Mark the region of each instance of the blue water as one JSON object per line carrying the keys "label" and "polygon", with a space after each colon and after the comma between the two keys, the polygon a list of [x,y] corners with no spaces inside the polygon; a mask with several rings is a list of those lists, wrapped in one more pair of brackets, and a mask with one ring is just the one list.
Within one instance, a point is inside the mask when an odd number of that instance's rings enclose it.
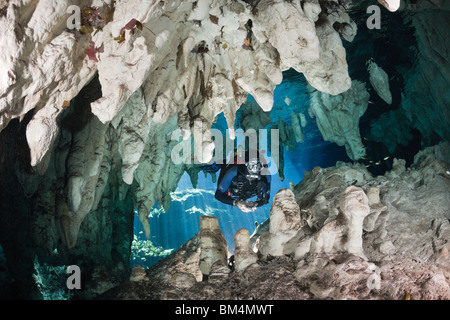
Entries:
{"label": "blue water", "polygon": [[[281,180],[278,174],[272,177],[271,190],[271,199],[268,205],[258,208],[255,212],[243,213],[238,208],[226,205],[216,200],[214,196],[217,184],[212,182],[212,176],[199,172],[197,189],[194,189],[187,173],[181,178],[176,191],[172,195],[172,201],[169,212],[165,212],[156,205],[150,214],[151,235],[150,240],[155,247],[176,250],[199,231],[200,217],[203,215],[218,216],[220,227],[227,241],[230,253],[234,251],[234,234],[242,228],[247,228],[252,235],[256,226],[268,219],[273,197],[280,189],[288,188],[291,180],[296,186],[302,179],[305,172],[317,166],[324,167],[334,166],[337,161],[350,161],[345,152],[344,148],[323,140],[315,121],[309,117],[307,110],[309,106],[309,98],[306,87],[306,82],[303,76],[292,71],[287,71],[285,75],[285,80],[274,91],[275,103],[270,115],[273,121],[266,129],[277,123],[280,116],[289,125],[291,121],[290,111],[305,113],[307,125],[303,130],[305,137],[305,142],[296,145],[294,152],[284,151],[284,172],[285,180]],[[135,259],[131,261],[131,265],[138,263],[148,268],[162,257],[148,257],[144,260]],[[136,216],[135,223],[135,234],[140,241],[145,240],[141,225]],[[223,115],[219,115],[214,127],[225,132],[227,125]],[[247,104],[254,103],[254,98],[249,95]],[[291,101],[288,106],[285,100],[287,96]],[[238,111],[237,118],[238,123],[240,116]]]}

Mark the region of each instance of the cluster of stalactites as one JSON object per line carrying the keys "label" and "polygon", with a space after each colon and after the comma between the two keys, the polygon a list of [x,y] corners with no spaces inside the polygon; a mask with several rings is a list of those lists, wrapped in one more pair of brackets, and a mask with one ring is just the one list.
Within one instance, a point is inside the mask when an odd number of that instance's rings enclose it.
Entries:
{"label": "cluster of stalactites", "polygon": [[[98,74],[103,96],[91,103],[91,109],[97,120],[91,122],[77,135],[76,148],[70,148],[67,163],[61,162],[61,169],[66,171],[67,181],[62,189],[65,195],[55,209],[61,218],[67,243],[72,247],[76,242],[79,226],[87,214],[98,206],[113,163],[117,163],[117,153],[122,161],[121,176],[126,185],[138,183],[136,204],[142,222],[155,202],[167,202],[167,196],[180,174],[170,163],[171,130],[180,130],[181,137],[186,140],[193,135],[195,155],[200,162],[209,162],[215,147],[210,131],[217,114],[224,113],[232,136],[236,111],[250,93],[264,111],[270,111],[273,105],[273,91],[282,80],[282,71],[292,68],[303,73],[310,84],[319,90],[334,95],[347,91],[351,84],[341,38],[352,41],[357,27],[337,1],[326,1],[324,6],[317,0],[309,0],[294,2],[261,0],[255,9],[245,1],[206,0],[194,1],[116,1],[114,10],[101,0],[78,2],[81,8],[90,5],[98,8],[100,15],[109,18],[101,29],[89,35],[67,28],[71,14],[68,1],[51,0],[28,3],[10,2],[0,17],[0,28],[5,31],[0,46],[0,63],[4,72],[0,78],[0,130],[6,127],[11,119],[22,117],[31,110],[35,110],[25,132],[30,151],[31,164],[39,174],[45,174],[51,163],[56,141],[61,133],[58,120],[74,97]],[[142,28],[124,28],[134,19],[142,23]],[[86,51],[94,42],[96,60]],[[149,166],[157,173],[154,178],[147,178]],[[124,41],[116,41],[123,31]],[[162,132],[157,126],[168,124]],[[145,225],[147,237],[150,229]],[[111,130],[121,133],[112,135]]]}

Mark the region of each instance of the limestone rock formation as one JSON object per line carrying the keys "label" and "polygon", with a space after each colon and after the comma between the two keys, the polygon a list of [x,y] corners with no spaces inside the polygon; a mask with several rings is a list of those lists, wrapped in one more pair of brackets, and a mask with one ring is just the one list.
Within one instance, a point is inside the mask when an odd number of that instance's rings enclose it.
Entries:
{"label": "limestone rock formation", "polygon": [[362,227],[364,218],[369,214],[368,198],[361,188],[350,186],[343,193],[340,198],[340,215],[337,216],[336,219],[324,225],[318,232],[313,235],[308,237],[302,236],[295,250],[295,254],[296,258],[302,258],[308,253],[312,253],[317,254],[322,253],[345,252],[366,259],[362,246]]}
{"label": "limestone rock formation", "polygon": [[289,241],[295,236],[297,232],[304,224],[300,216],[300,209],[296,203],[294,195],[290,189],[282,189],[274,197],[270,215],[269,230],[261,235],[258,251],[265,255],[280,256],[287,254],[291,254],[293,249],[292,246],[289,246]]}
{"label": "limestone rock formation", "polygon": [[269,112],[265,112],[255,103],[250,102],[244,105],[240,108],[241,116],[240,123],[241,127],[245,132],[249,129],[253,129],[257,131],[264,128],[272,122]]}
{"label": "limestone rock formation", "polygon": [[354,79],[351,89],[339,95],[334,96],[318,91],[311,90],[310,115],[316,118],[317,125],[324,139],[324,140],[334,142],[341,146],[345,146],[347,154],[351,160],[356,160],[361,159],[366,153],[364,145],[362,144],[359,129],[359,119],[364,114],[367,109],[369,98],[369,94],[366,89],[364,83]]}
{"label": "limestone rock formation", "polygon": [[[0,17],[0,27],[6,32],[0,45],[2,72],[0,87],[0,132],[14,119],[22,119],[28,114],[25,137],[30,151],[29,164],[42,177],[50,170],[52,154],[59,153],[60,143],[70,143],[61,120],[74,108],[74,101],[80,91],[98,75],[99,95],[90,101],[88,106],[94,117],[73,135],[74,143],[67,151],[67,167],[58,167],[59,172],[68,176],[59,188],[62,192],[55,206],[46,205],[45,211],[56,216],[61,225],[67,246],[76,246],[79,229],[88,213],[98,207],[114,160],[120,162],[124,193],[137,181],[137,187],[131,187],[147,238],[150,233],[146,215],[155,203],[169,207],[168,195],[183,172],[183,167],[170,165],[169,156],[173,142],[166,136],[179,129],[184,141],[194,137],[195,158],[202,162],[209,162],[215,146],[209,130],[217,115],[223,111],[229,126],[233,130],[236,111],[250,93],[265,112],[272,108],[274,87],[282,81],[282,71],[292,68],[304,73],[312,86],[335,95],[347,90],[350,84],[341,37],[351,40],[357,30],[344,9],[323,10],[318,1],[291,2],[281,1],[260,1],[256,8],[242,1],[121,1],[79,1],[69,8],[69,1],[32,2],[8,1]],[[93,33],[81,34],[82,25],[75,28],[69,27],[77,8],[83,9],[87,6],[97,8],[104,21]],[[143,23],[143,28],[125,29],[123,41],[117,41],[120,31],[133,19]],[[97,51],[95,60],[85,53],[92,40]],[[338,22],[342,27],[338,32],[332,27]]]}
{"label": "limestone rock formation", "polygon": [[[237,110],[250,93],[264,113],[272,110],[274,89],[282,80],[282,72],[292,68],[302,73],[315,90],[309,114],[314,115],[324,138],[345,146],[350,158],[357,160],[364,155],[357,124],[367,105],[368,97],[362,83],[350,80],[343,41],[353,41],[357,27],[346,12],[348,1],[324,0],[281,1],[263,0],[251,4],[247,1],[205,0],[144,1],[62,0],[30,1],[10,0],[0,2],[0,26],[3,31],[0,49],[0,239],[2,243],[2,266],[6,265],[15,283],[27,297],[36,298],[32,277],[34,260],[57,261],[63,264],[82,263],[88,281],[86,297],[98,295],[129,278],[131,291],[120,293],[123,298],[216,297],[220,298],[357,297],[361,285],[364,297],[400,297],[406,289],[419,298],[446,297],[448,254],[448,217],[440,208],[448,208],[448,199],[434,189],[448,190],[448,170],[440,161],[444,147],[418,155],[415,169],[407,170],[399,159],[395,161],[393,170],[384,177],[372,179],[364,168],[350,165],[328,170],[317,169],[305,176],[305,183],[291,191],[282,191],[275,198],[271,221],[266,224],[266,234],[248,239],[245,231],[237,235],[237,273],[226,267],[227,250],[216,223],[211,223],[174,255],[148,272],[137,268],[131,274],[128,267],[135,209],[148,239],[151,233],[147,214],[156,203],[167,210],[170,205],[170,193],[186,170],[196,179],[191,156],[203,164],[211,159],[215,146],[210,129],[218,114],[224,114],[232,135]],[[389,119],[408,119],[430,143],[435,135],[449,138],[447,100],[448,62],[445,44],[448,1],[407,1],[406,10],[443,7],[437,18],[425,11],[413,17],[423,61],[415,70],[416,76],[407,79],[402,113]],[[353,183],[366,193],[369,207],[358,211],[369,214],[362,222],[362,253],[359,241],[362,215],[357,219],[345,216],[343,192]],[[86,25],[70,26],[79,9],[95,6],[104,20],[93,33],[81,32]],[[292,150],[302,138],[297,116],[295,131],[279,120],[280,137],[286,149]],[[171,161],[172,150],[180,141],[193,146],[194,154],[187,155],[179,165]],[[345,287],[350,273],[358,274],[358,283],[347,286],[347,292],[327,291],[332,278]],[[327,229],[335,227],[334,240],[328,251]],[[423,216],[416,208],[428,206],[428,199],[434,208]],[[406,262],[410,274],[398,278],[398,272]],[[328,278],[317,280],[317,269],[326,270]],[[302,240],[310,241],[300,254],[298,248]],[[248,250],[247,241],[251,249],[260,247],[259,256]],[[282,293],[269,290],[274,286],[286,288]],[[430,20],[444,26],[436,32]],[[430,117],[421,118],[431,105]],[[431,104],[422,97],[431,97],[436,103]],[[437,79],[430,86],[424,79]],[[260,126],[269,121],[261,117]],[[343,242],[342,234],[351,236]],[[418,218],[409,224],[411,215]],[[89,53],[92,44],[96,54]],[[133,20],[137,26],[128,28]]]}
{"label": "limestone rock formation", "polygon": [[[283,144],[285,149],[289,151],[293,151],[295,150],[297,141],[296,141],[294,132],[292,126],[290,126],[280,118],[279,117],[277,127],[279,131],[280,143]],[[280,171],[282,171],[282,168],[280,168]]]}
{"label": "limestone rock formation", "polygon": [[[450,155],[450,143],[443,143],[418,154],[413,168],[405,169],[401,162],[385,176],[372,177],[363,166],[344,164],[326,169],[317,168],[306,175],[304,180],[294,188],[294,193],[289,189],[281,190],[275,197],[270,216],[270,220],[258,227],[250,242],[246,230],[239,230],[236,235],[235,268],[227,271],[222,262],[214,264],[209,279],[186,286],[174,283],[170,287],[160,286],[149,280],[127,283],[106,293],[105,298],[142,298],[160,296],[181,299],[450,299],[449,243],[450,239],[450,227],[448,214],[450,183],[448,171]],[[177,260],[181,268],[183,260],[176,257],[194,243],[190,240],[181,250],[147,271],[147,278],[158,273],[162,275],[169,262]],[[198,242],[192,248],[197,254],[200,247]],[[249,248],[259,249],[256,256]],[[152,278],[160,284],[158,276]],[[214,269],[216,277],[211,279]]]}

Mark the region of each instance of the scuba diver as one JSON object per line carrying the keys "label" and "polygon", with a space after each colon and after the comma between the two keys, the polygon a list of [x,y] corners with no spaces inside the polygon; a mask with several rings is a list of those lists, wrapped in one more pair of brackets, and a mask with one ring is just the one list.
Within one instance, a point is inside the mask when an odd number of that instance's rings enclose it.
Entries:
{"label": "scuba diver", "polygon": [[[261,174],[263,168],[268,166],[262,163],[258,157],[249,159],[249,152],[245,151],[245,161],[239,161],[235,152],[234,162],[230,164],[225,164],[219,165],[215,163],[211,166],[207,166],[202,169],[215,172],[220,171],[215,198],[221,202],[229,205],[236,206],[242,211],[246,213],[256,211],[256,208],[264,205],[268,203],[270,198],[270,190],[271,176]],[[249,201],[247,200],[256,197],[256,201]]]}

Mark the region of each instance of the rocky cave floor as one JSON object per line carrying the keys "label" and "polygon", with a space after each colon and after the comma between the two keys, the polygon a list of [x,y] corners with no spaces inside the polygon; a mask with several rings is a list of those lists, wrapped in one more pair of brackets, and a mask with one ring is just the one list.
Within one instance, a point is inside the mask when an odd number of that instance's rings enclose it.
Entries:
{"label": "rocky cave floor", "polygon": [[310,257],[308,262],[314,265],[319,265],[326,270],[322,275],[315,273],[298,280],[295,275],[297,262],[292,256],[274,257],[270,256],[261,258],[258,262],[243,273],[237,272],[220,263],[213,268],[212,273],[207,280],[196,283],[191,288],[185,288],[174,285],[165,285],[159,282],[153,281],[151,277],[145,276],[138,280],[130,281],[102,295],[100,299],[151,300],[291,300],[332,299],[414,300],[435,299],[450,299],[450,294],[448,284],[450,277],[450,272],[441,273],[439,268],[415,262],[409,259],[382,262],[378,266],[381,273],[381,289],[370,289],[367,283],[369,279],[368,262],[358,257],[350,255],[342,255],[334,257],[320,254]]}

